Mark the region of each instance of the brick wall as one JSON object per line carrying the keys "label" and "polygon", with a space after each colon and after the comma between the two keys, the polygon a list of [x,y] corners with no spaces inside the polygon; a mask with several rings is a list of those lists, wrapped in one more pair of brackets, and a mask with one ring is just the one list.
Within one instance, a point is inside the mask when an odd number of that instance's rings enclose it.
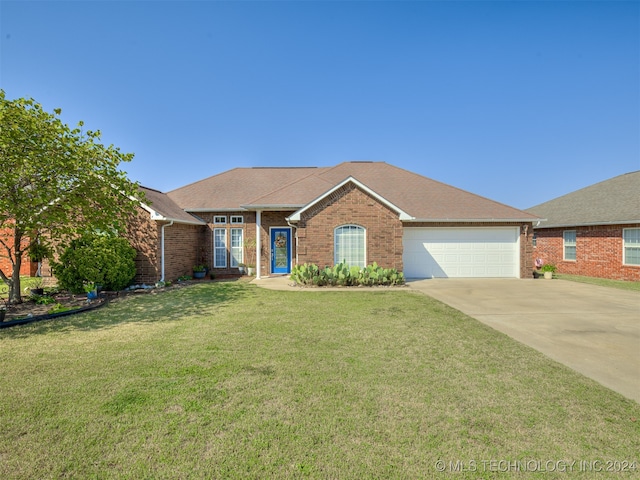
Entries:
{"label": "brick wall", "polygon": [[354,185],[349,183],[304,212],[297,229],[298,243],[298,264],[313,263],[322,266],[334,264],[334,231],[336,227],[349,224],[357,225],[366,228],[366,264],[377,262],[381,267],[403,270],[402,249],[402,224],[396,213]]}
{"label": "brick wall", "polygon": [[161,251],[162,225],[167,225],[164,230],[165,234],[165,280],[174,281],[182,275],[192,275],[193,266],[198,263],[198,248],[202,244],[205,233],[204,226],[175,223],[169,227],[169,222],[160,222],[150,219],[148,212],[139,207],[135,216],[131,217],[127,224],[127,232],[124,236],[137,251],[135,283],[154,283],[160,280],[162,276]]}
{"label": "brick wall", "polygon": [[[640,281],[640,266],[631,266],[623,265],[623,228],[639,228],[640,224],[623,225],[591,226],[586,227],[564,228],[536,229],[536,241],[537,245],[533,250],[533,259],[540,258],[545,263],[556,264],[559,273],[620,280]],[[576,230],[576,261],[564,260],[563,230]]]}
{"label": "brick wall", "polygon": [[[14,233],[13,229],[0,229],[0,240],[6,245],[0,244],[0,268],[4,274],[10,277],[13,275],[13,266],[6,250],[5,245],[12,250],[14,243]],[[27,276],[35,276],[37,269],[37,263],[31,261],[26,253],[22,258],[20,273],[20,275]],[[23,249],[28,243],[29,238],[23,238],[22,245],[23,243]]]}

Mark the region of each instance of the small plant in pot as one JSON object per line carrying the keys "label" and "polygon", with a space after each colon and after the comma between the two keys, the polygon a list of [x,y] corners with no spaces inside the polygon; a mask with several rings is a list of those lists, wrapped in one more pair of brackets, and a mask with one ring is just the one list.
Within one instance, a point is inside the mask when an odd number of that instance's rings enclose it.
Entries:
{"label": "small plant in pot", "polygon": [[551,264],[544,264],[540,269],[540,271],[544,274],[544,278],[547,279],[551,279],[553,278],[553,274],[555,273],[557,269],[555,265]]}
{"label": "small plant in pot", "polygon": [[195,265],[193,268],[193,278],[197,279],[201,279],[205,277],[207,272],[207,268],[205,265],[199,264],[201,265]]}
{"label": "small plant in pot", "polygon": [[238,266],[238,268],[240,275],[244,275],[245,273],[245,269],[246,267],[244,263],[239,263]]}
{"label": "small plant in pot", "polygon": [[40,296],[44,294],[44,282],[42,278],[43,277],[33,277],[33,278],[30,282],[30,293],[33,295],[40,295]]}
{"label": "small plant in pot", "polygon": [[83,286],[89,300],[96,299],[98,296],[96,284],[93,282],[85,282]]}

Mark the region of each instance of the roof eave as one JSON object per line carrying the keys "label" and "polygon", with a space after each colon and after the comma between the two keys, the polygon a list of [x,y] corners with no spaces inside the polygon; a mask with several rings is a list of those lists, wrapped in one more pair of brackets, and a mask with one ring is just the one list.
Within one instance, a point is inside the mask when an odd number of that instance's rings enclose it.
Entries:
{"label": "roof eave", "polygon": [[537,229],[560,228],[579,227],[598,226],[615,225],[619,225],[640,224],[640,219],[636,220],[618,220],[599,222],[570,223],[561,223],[555,224],[533,226]]}
{"label": "roof eave", "polygon": [[413,219],[403,221],[414,223],[467,223],[471,222],[480,223],[513,223],[515,222],[520,223],[524,222],[529,223],[537,222],[541,219],[535,218],[411,218]]}

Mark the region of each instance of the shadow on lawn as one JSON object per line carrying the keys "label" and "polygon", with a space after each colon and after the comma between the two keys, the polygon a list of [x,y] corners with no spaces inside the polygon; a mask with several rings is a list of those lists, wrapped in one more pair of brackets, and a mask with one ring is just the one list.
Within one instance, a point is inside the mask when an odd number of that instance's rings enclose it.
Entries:
{"label": "shadow on lawn", "polygon": [[217,282],[204,282],[162,292],[133,295],[117,300],[102,308],[95,311],[15,327],[1,331],[3,336],[17,338],[52,332],[74,332],[80,330],[91,330],[107,328],[126,323],[147,323],[173,321],[179,321],[194,315],[214,315],[217,310],[232,302],[255,296],[252,288],[244,281],[219,281]]}

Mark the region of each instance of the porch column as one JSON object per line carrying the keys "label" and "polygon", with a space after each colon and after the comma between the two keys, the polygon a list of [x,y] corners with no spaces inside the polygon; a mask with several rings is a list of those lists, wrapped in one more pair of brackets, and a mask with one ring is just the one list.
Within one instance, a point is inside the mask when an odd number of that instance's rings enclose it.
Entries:
{"label": "porch column", "polygon": [[261,210],[257,210],[256,213],[256,278],[259,279],[261,278],[261,254],[260,256],[261,248]]}

